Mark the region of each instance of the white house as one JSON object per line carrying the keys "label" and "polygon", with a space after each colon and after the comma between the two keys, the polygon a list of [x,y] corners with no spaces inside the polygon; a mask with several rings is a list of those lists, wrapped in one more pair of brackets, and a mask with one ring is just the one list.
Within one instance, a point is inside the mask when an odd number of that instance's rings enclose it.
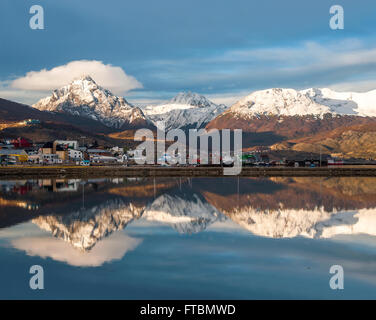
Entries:
{"label": "white house", "polygon": [[42,154],[43,163],[52,164],[61,164],[62,162],[62,161],[58,156],[57,154]]}
{"label": "white house", "polygon": [[125,154],[122,155],[117,157],[117,161],[120,163],[127,163],[128,161],[128,156]]}
{"label": "white house", "polygon": [[81,160],[83,158],[83,154],[82,151],[73,149],[68,149],[68,153],[69,159],[77,160]]}
{"label": "white house", "polygon": [[42,154],[29,154],[28,158],[28,162],[36,164],[42,163],[43,161],[43,159]]}
{"label": "white house", "polygon": [[122,147],[116,146],[111,148],[111,152],[116,153],[122,153],[120,154],[124,153],[124,149]]}

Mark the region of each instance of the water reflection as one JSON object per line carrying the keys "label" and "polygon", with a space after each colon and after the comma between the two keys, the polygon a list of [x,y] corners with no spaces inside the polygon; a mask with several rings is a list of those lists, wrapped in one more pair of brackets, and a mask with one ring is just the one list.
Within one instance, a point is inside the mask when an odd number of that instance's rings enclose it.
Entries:
{"label": "water reflection", "polygon": [[[38,264],[45,266],[48,288],[41,293],[46,298],[95,298],[168,299],[289,298],[365,298],[376,297],[376,178],[230,178],[160,178],[156,179],[132,178],[78,180],[56,179],[5,181],[0,182],[0,260],[0,279],[3,285],[0,291],[0,298],[35,298],[36,292],[24,288],[29,280],[27,270],[31,265]],[[343,265],[346,274],[345,290],[341,293],[329,290],[329,267],[335,264]]]}
{"label": "water reflection", "polygon": [[31,237],[21,237],[10,240],[13,248],[26,252],[29,256],[38,256],[44,258],[49,257],[56,261],[64,262],[72,266],[89,267],[97,267],[102,265],[106,262],[109,262],[123,258],[126,253],[136,248],[141,243],[142,239],[130,237],[122,233],[118,233],[98,243],[95,247],[90,250],[85,252],[84,254],[71,246],[68,246],[63,242],[55,238],[51,238],[43,235],[39,235]]}
{"label": "water reflection", "polygon": [[[167,225],[182,234],[198,233],[210,228],[230,226],[258,236],[274,238],[291,238],[300,236],[310,238],[332,238],[339,235],[353,235],[357,234],[376,235],[376,178],[273,178],[267,179],[245,178],[161,178],[157,179],[131,178],[79,180],[49,179],[0,182],[0,226],[2,231],[13,226],[30,221],[41,230],[47,231],[53,238],[45,234],[32,237],[19,237],[11,241],[13,246],[32,255],[47,256],[76,265],[99,265],[103,262],[121,258],[126,252],[135,248],[143,240],[116,233],[136,221]],[[61,240],[70,244],[71,248],[63,247]]]}

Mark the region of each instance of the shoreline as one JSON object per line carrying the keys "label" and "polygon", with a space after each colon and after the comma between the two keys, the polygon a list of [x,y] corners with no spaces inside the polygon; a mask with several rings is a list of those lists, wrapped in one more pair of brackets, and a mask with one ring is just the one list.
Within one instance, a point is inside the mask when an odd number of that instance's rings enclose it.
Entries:
{"label": "shoreline", "polygon": [[[0,167],[0,180],[13,179],[53,178],[102,178],[107,177],[111,178],[118,177],[235,177],[230,175],[224,175],[222,167],[169,167],[147,166],[129,166],[131,167],[117,166],[89,167],[71,166],[52,166],[28,167]],[[376,166],[352,166],[350,167],[342,166],[340,167],[302,168],[284,167],[243,167],[239,176],[244,177],[297,177],[301,176],[324,177],[376,177]]]}

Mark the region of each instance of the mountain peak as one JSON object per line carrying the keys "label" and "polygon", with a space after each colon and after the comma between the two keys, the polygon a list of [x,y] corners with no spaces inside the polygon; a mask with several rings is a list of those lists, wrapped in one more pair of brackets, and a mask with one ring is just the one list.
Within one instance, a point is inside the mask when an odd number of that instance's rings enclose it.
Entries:
{"label": "mountain peak", "polygon": [[213,105],[214,104],[205,97],[205,96],[189,91],[185,91],[179,93],[172,99],[167,103],[170,104],[181,104],[194,106],[199,107],[209,107]]}
{"label": "mountain peak", "polygon": [[93,82],[95,83],[94,79],[88,74],[82,74],[82,75],[74,79],[73,81],[84,81]]}
{"label": "mountain peak", "polygon": [[109,91],[96,84],[92,77],[88,75],[84,75],[74,80],[70,84],[59,89],[54,90],[51,96],[41,100],[32,107],[42,111],[46,111],[71,114],[72,115],[88,118],[99,121],[109,127],[120,128],[125,124],[137,123],[137,126],[149,121],[147,121],[141,109],[133,106],[122,97],[118,97],[114,95]]}
{"label": "mountain peak", "polygon": [[284,88],[273,88],[253,92],[240,100],[231,107],[228,111],[247,116],[272,115],[295,116],[313,115],[322,116],[325,114],[342,115],[375,116],[374,104],[376,100],[376,91],[372,91],[364,93],[348,92],[338,92],[325,88],[321,89],[317,88],[312,88],[299,91],[294,89]]}
{"label": "mountain peak", "polygon": [[87,94],[87,91],[93,92],[93,91],[97,90],[105,92],[108,95],[113,95],[110,91],[103,88],[99,85],[96,82],[90,75],[85,75],[85,74],[81,76],[74,79],[66,86],[56,90],[55,91],[63,90],[70,91],[76,91],[79,95],[83,95]]}
{"label": "mountain peak", "polygon": [[223,105],[218,105],[212,102],[202,95],[188,91],[179,93],[167,103],[155,106],[147,106],[142,109],[148,117],[156,126],[161,128],[163,127],[167,129],[167,130],[179,128],[195,128],[197,129],[202,128],[213,119],[227,109],[227,106]]}

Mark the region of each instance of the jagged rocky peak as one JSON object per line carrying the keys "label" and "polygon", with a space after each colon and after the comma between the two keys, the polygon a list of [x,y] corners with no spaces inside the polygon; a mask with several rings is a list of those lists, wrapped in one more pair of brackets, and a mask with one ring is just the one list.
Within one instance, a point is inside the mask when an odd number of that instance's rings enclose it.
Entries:
{"label": "jagged rocky peak", "polygon": [[[100,90],[107,93],[109,96],[112,93],[108,90],[99,86],[93,78],[89,75],[81,75],[83,76],[73,79],[73,81],[67,86],[63,88],[65,88],[82,90],[83,91],[89,91]],[[55,92],[59,92],[59,89],[55,90],[53,91]]]}
{"label": "jagged rocky peak", "polygon": [[102,239],[116,231],[124,229],[129,223],[141,216],[144,209],[143,207],[138,207],[130,203],[125,202],[120,199],[112,199],[90,208],[77,211],[69,212],[62,216],[54,214],[47,216],[40,216],[31,221],[42,229],[52,233],[54,237],[61,239],[69,243],[74,247],[82,251],[89,251]]}
{"label": "jagged rocky peak", "polygon": [[188,92],[182,92],[166,103],[154,106],[146,106],[143,110],[150,120],[158,127],[164,126],[166,129],[185,128],[202,128],[209,122],[228,108],[224,104],[219,105],[215,104],[204,96],[196,93]]}
{"label": "jagged rocky peak", "polygon": [[74,81],[84,81],[93,82],[95,83],[94,79],[89,75],[87,74],[83,74],[82,76],[77,78],[78,79],[74,79]]}
{"label": "jagged rocky peak", "polygon": [[84,83],[86,80],[86,82],[96,84],[95,80],[88,74],[84,74],[79,77],[73,79],[72,83]]}
{"label": "jagged rocky peak", "polygon": [[36,103],[33,107],[42,111],[46,111],[64,113],[93,119],[101,122],[107,126],[116,128],[120,128],[124,125],[129,125],[136,121],[147,121],[141,109],[132,105],[122,97],[118,97],[114,95],[108,90],[98,85],[90,75],[83,75],[81,78],[75,79],[68,85],[53,91],[51,96],[43,99]]}
{"label": "jagged rocky peak", "polygon": [[201,196],[195,193],[189,196],[183,193],[179,194],[163,194],[146,207],[142,217],[147,220],[169,225],[180,233],[191,234],[201,232],[216,221],[222,221],[226,220],[225,216],[218,211],[215,207],[210,204]]}
{"label": "jagged rocky peak", "polygon": [[180,104],[194,106],[202,108],[209,107],[213,106],[215,104],[209,100],[204,96],[199,94],[188,91],[189,92],[181,92],[177,94],[174,98],[169,101],[169,104]]}

